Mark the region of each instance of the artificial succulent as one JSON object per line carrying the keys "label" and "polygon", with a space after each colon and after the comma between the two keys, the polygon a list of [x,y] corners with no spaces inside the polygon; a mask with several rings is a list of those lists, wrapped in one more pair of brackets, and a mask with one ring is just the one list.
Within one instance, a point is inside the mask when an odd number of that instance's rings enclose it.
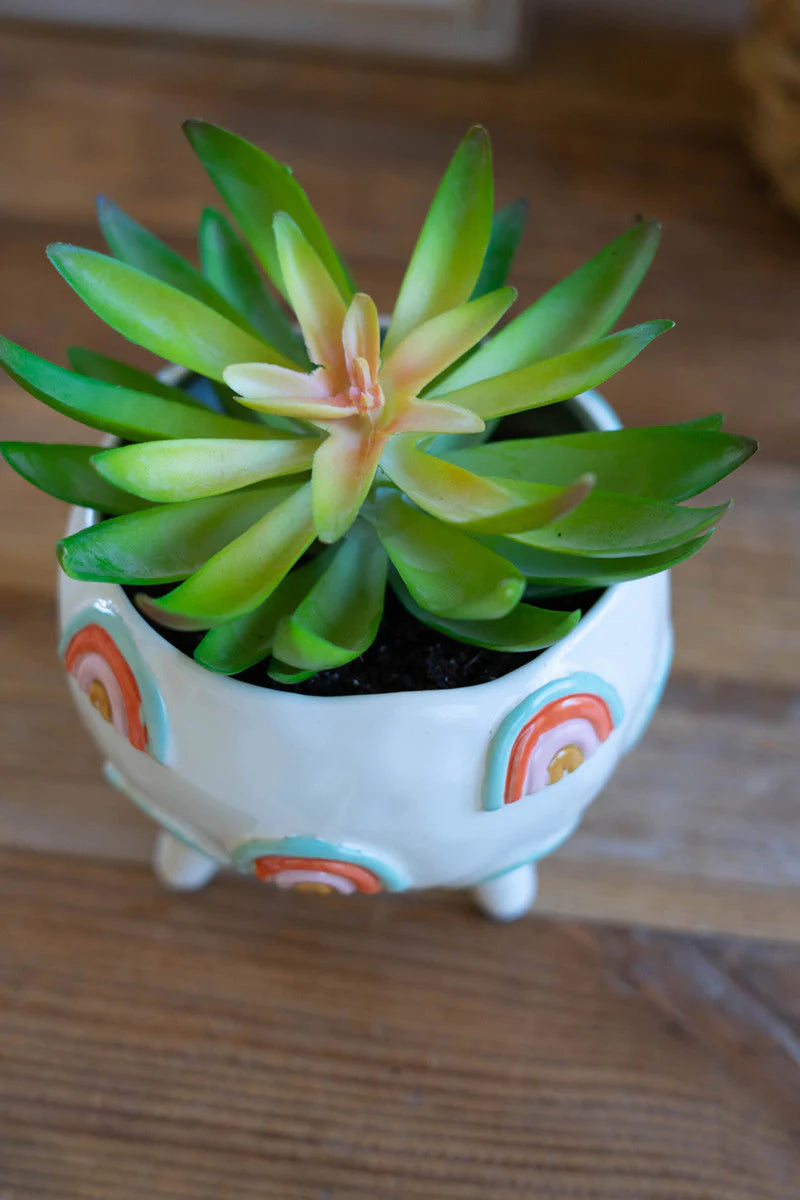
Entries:
{"label": "artificial succulent", "polygon": [[205,380],[202,396],[85,349],[72,349],[69,371],[2,339],[0,362],[9,375],[45,404],[117,439],[111,447],[5,442],[6,460],[35,485],[64,500],[96,509],[106,518],[58,543],[60,565],[72,577],[133,586],[178,584],[160,596],[139,593],[136,600],[149,618],[168,627],[207,631],[194,653],[210,669],[235,674],[266,659],[270,677],[288,683],[346,663],[367,651],[380,626],[387,582],[416,619],[456,639],[501,651],[532,651],[558,640],[581,616],[547,608],[546,597],[601,587],[662,571],[700,549],[726,508],[682,505],[737,467],[755,449],[752,440],[721,432],[718,416],[670,426],[517,438],[504,436],[502,418],[565,400],[605,381],[672,325],[657,320],[609,334],[651,263],[659,237],[658,223],[641,220],[490,337],[517,297],[505,281],[522,229],[525,208],[517,202],[494,213],[491,156],[486,131],[472,128],[458,148],[437,190],[385,329],[372,298],[357,290],[293,173],[241,138],[204,122],[188,122],[188,138],[238,223],[241,234],[215,209],[201,215],[198,269],[105,199],[99,203],[100,224],[111,255],[58,243],[48,253],[57,270],[101,319],[126,338]]}

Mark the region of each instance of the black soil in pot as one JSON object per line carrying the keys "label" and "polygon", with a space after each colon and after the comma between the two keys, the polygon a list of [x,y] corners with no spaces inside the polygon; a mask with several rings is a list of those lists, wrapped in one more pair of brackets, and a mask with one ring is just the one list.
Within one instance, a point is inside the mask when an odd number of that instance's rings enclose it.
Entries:
{"label": "black soil in pot", "polygon": [[[387,587],[384,615],[376,640],[361,657],[340,668],[322,672],[302,683],[290,685],[276,683],[267,676],[267,660],[234,677],[248,683],[307,696],[330,697],[465,687],[489,682],[522,666],[543,651],[512,653],[489,650],[459,642],[426,626],[411,616]],[[543,607],[566,611],[578,608],[585,614],[602,594],[601,590],[566,597],[548,598],[541,601]],[[203,634],[181,633],[147,622],[164,638],[191,657]],[[175,585],[155,588],[130,587],[125,589],[133,604],[134,593],[162,594]]]}

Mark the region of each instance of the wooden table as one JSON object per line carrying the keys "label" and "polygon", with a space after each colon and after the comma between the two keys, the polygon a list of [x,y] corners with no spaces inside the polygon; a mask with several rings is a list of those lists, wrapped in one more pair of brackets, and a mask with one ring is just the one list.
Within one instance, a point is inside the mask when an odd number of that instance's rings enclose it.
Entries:
{"label": "wooden table", "polygon": [[[724,409],[729,427],[761,436],[763,451],[732,485],[737,504],[706,551],[674,573],[677,667],[649,736],[592,809],[582,830],[544,866],[537,916],[503,929],[474,916],[465,897],[441,894],[322,904],[226,878],[189,899],[164,895],[145,869],[151,828],[100,781],[96,759],[71,710],[54,652],[51,548],[64,518],[60,506],[0,472],[2,723],[0,730],[0,1199],[5,1200],[274,1200],[569,1198],[573,1200],[793,1200],[800,1175],[800,949],[800,403],[797,395],[800,228],[750,166],[740,142],[738,100],[726,43],[664,32],[616,31],[566,23],[545,28],[530,68],[513,78],[469,76],[188,42],[0,28],[0,87],[4,116],[0,181],[0,309],[3,333],[59,360],[70,341],[118,354],[120,345],[62,285],[44,259],[43,244],[55,239],[99,246],[90,208],[100,188],[183,249],[209,189],[179,136],[180,119],[198,114],[238,129],[294,165],[365,288],[388,307],[432,188],[460,132],[477,118],[493,132],[501,199],[530,195],[533,214],[514,282],[530,298],[645,211],[666,220],[665,245],[630,317],[673,316],[680,324],[606,389],[627,422],[660,421]],[[4,437],[80,440],[83,433],[5,381],[0,386]]]}

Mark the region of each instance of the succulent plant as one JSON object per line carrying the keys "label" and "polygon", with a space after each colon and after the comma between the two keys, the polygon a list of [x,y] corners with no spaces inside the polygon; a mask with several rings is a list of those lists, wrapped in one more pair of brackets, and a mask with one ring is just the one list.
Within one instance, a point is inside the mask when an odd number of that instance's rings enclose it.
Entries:
{"label": "succulent plant", "polygon": [[287,683],[346,663],[368,649],[381,623],[387,581],[413,616],[446,635],[479,646],[521,653],[548,645],[573,628],[581,613],[547,609],[546,597],[600,587],[662,571],[702,547],[727,506],[692,507],[682,504],[726,475],[753,453],[752,440],[721,432],[718,416],[670,426],[506,439],[501,419],[572,397],[605,381],[672,325],[658,320],[610,333],[655,255],[658,223],[641,220],[490,337],[517,295],[505,282],[525,217],[519,202],[493,213],[491,154],[485,130],[472,128],[458,148],[433,199],[385,331],[373,300],[356,288],[293,174],[259,149],[217,126],[189,121],[188,138],[243,232],[212,208],[201,215],[199,270],[107,200],[99,202],[99,222],[111,255],[61,244],[49,247],[50,260],[79,296],[117,333],[205,380],[203,396],[87,350],[73,349],[69,371],[2,339],[0,363],[32,396],[116,440],[107,447],[6,442],[2,453],[32,483],[61,499],[98,510],[104,519],[58,543],[60,565],[72,577],[136,586],[177,584],[160,596],[140,593],[136,599],[148,617],[168,627],[206,631],[195,657],[210,669],[235,674],[267,658],[270,677]]}

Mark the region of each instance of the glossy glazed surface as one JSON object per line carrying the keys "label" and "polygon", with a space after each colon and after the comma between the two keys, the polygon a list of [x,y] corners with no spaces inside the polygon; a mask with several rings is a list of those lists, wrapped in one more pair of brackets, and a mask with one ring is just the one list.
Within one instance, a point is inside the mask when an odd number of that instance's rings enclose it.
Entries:
{"label": "glossy glazed surface", "polygon": [[[668,577],[663,575],[610,588],[570,636],[526,665],[491,683],[459,689],[334,698],[304,697],[261,688],[209,672],[168,643],[140,617],[119,587],[60,578],[62,648],[83,629],[100,623],[129,666],[143,699],[142,723],[159,731],[142,750],[99,706],[87,671],[69,680],[81,717],[105,756],[109,778],[177,838],[216,860],[255,872],[284,885],[331,884],[319,860],[370,870],[382,888],[474,885],[550,852],[574,829],[587,805],[599,794],[651,711],[667,674],[671,650]],[[502,802],[510,758],[521,733],[545,706],[556,702],[555,716],[530,754],[513,802]],[[586,424],[611,428],[617,421],[600,397],[590,396],[583,403]],[[95,520],[88,510],[73,510],[69,527],[71,533]],[[262,867],[268,857],[291,859],[283,873]],[[612,728],[596,721],[600,707],[608,713]],[[105,687],[107,670],[96,671]]]}

